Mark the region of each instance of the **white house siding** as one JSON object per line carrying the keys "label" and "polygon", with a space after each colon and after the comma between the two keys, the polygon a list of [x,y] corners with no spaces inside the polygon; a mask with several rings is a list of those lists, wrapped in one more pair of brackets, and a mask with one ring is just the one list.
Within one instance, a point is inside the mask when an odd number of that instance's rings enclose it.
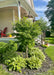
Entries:
{"label": "white house siding", "polygon": [[34,9],[34,7],[33,0],[27,0],[27,1],[32,8]]}
{"label": "white house siding", "polygon": [[13,7],[13,9],[15,13],[14,16],[15,14],[15,21],[18,20],[18,10],[16,6],[14,9]]}
{"label": "white house siding", "polygon": [[29,0],[31,1],[31,6],[34,10],[34,5],[33,0]]}
{"label": "white house siding", "polygon": [[29,0],[26,1],[29,3],[30,7],[31,5],[31,1]]}
{"label": "white house siding", "polygon": [[13,16],[13,10],[11,9],[7,9],[3,8],[5,9],[0,9],[0,30],[3,30],[6,26],[8,29],[9,34],[11,32],[13,32],[12,28]]}

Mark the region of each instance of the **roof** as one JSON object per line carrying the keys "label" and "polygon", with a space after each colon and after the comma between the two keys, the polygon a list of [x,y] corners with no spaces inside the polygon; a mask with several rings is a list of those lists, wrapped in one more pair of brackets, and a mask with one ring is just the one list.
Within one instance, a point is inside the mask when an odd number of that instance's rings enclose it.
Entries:
{"label": "roof", "polygon": [[26,9],[27,12],[30,11],[30,13],[32,16],[37,17],[37,15],[34,10],[29,4],[26,0],[0,0],[0,8],[12,6],[17,6],[17,2],[20,1],[21,2],[21,6],[25,9]]}

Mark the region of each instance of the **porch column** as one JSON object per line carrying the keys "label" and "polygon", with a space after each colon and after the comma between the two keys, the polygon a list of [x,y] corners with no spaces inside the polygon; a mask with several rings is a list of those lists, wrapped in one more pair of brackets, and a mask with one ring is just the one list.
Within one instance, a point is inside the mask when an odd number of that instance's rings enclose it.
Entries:
{"label": "porch column", "polygon": [[15,23],[15,12],[13,8],[13,23]]}
{"label": "porch column", "polygon": [[30,10],[28,13],[28,17],[30,17]]}
{"label": "porch column", "polygon": [[19,0],[17,6],[18,4],[18,13],[19,21],[21,19],[21,15],[20,6],[20,2]]}
{"label": "porch column", "polygon": [[29,14],[30,16],[30,12],[29,10]]}

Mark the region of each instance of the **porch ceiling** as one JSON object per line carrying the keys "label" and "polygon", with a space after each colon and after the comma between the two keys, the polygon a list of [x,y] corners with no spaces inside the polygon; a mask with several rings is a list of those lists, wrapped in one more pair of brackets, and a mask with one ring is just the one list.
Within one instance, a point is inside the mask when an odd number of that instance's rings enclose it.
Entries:
{"label": "porch ceiling", "polygon": [[33,9],[31,7],[26,0],[0,0],[0,8],[12,6],[17,6],[17,2],[20,1],[21,2],[21,6],[28,12],[30,11],[30,13],[33,17],[37,17],[37,15]]}

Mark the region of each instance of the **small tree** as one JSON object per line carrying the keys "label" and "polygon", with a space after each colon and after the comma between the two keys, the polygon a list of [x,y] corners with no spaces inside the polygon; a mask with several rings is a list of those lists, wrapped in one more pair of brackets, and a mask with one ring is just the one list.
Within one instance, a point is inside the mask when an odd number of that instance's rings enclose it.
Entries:
{"label": "small tree", "polygon": [[40,27],[43,33],[43,35],[46,31],[48,27],[47,25],[47,21],[46,21],[42,18],[40,18],[39,23],[40,23]]}
{"label": "small tree", "polygon": [[47,26],[47,21],[46,21],[42,18],[41,18],[36,22],[38,23],[40,27],[42,32],[41,37],[41,42],[42,44],[42,40],[45,38],[45,34],[46,30],[50,27]]}
{"label": "small tree", "polygon": [[13,34],[17,37],[15,38],[19,40],[17,41],[19,45],[23,45],[24,48],[25,46],[26,56],[27,58],[28,56],[28,50],[29,46],[33,46],[35,43],[35,41],[34,41],[37,36],[41,33],[41,30],[38,24],[35,22],[34,23],[29,20],[27,20],[25,17],[19,21],[18,19],[18,21],[15,25],[14,31],[15,29],[16,31],[17,32]]}

